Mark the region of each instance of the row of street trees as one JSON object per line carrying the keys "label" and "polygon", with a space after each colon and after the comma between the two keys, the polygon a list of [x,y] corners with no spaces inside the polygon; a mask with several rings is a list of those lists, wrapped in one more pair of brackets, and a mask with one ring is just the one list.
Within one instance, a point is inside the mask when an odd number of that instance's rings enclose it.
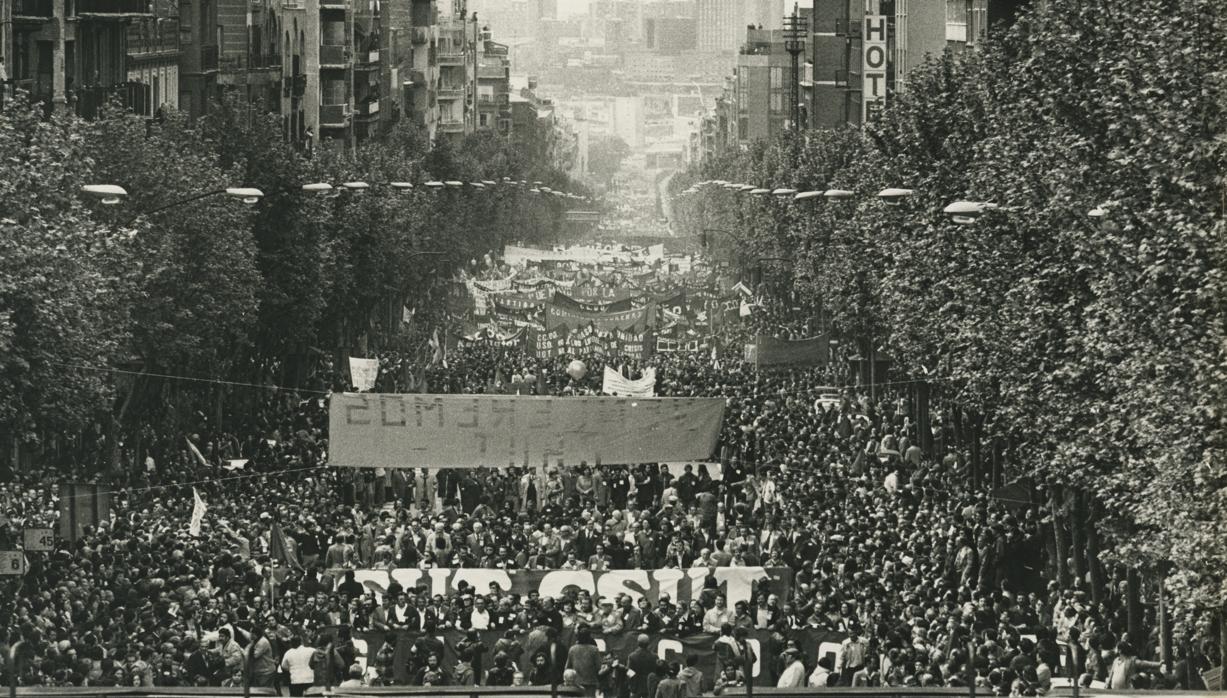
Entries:
{"label": "row of street trees", "polygon": [[[910,73],[906,91],[895,96],[881,120],[863,128],[792,134],[708,161],[671,183],[675,194],[694,186],[698,193],[678,196],[676,218],[694,234],[720,227],[737,259],[789,256],[792,287],[830,317],[841,339],[888,353],[901,377],[924,381],[964,408],[996,443],[1006,445],[1010,476],[1031,475],[1051,492],[1059,573],[1106,594],[1104,566],[1130,570],[1126,584],[1137,597],[1140,571],[1163,579],[1182,612],[1227,608],[1227,419],[1227,364],[1224,304],[1227,300],[1227,181],[1227,15],[1222,4],[1195,0],[1049,0],[979,50],[944,56]],[[716,179],[768,188],[853,191],[847,200],[755,195],[697,182]],[[998,204],[970,225],[957,225],[941,211],[955,199]],[[900,206],[883,206],[876,194],[889,186],[915,190]]]}
{"label": "row of street trees", "polygon": [[[427,300],[438,279],[512,240],[550,242],[565,234],[564,211],[572,199],[531,193],[531,186],[503,185],[503,179],[537,181],[553,189],[584,193],[545,157],[492,134],[476,134],[457,144],[428,142],[410,125],[349,155],[321,149],[311,157],[282,142],[278,117],[240,101],[225,101],[196,123],[175,113],[155,122],[115,110],[92,122],[61,114],[45,120],[40,110],[20,101],[0,111],[0,339],[0,431],[5,461],[21,445],[27,453],[49,448],[74,459],[115,446],[114,432],[154,418],[179,423],[198,409],[210,415],[223,398],[223,385],[174,377],[297,386],[329,359],[375,352],[404,342],[401,305],[429,314],[437,303]],[[226,196],[211,196],[146,217],[138,214],[224,187],[255,187],[265,194],[253,207]],[[81,196],[82,184],[118,184],[130,193],[120,206],[104,206]],[[330,182],[336,189],[323,195],[302,191],[303,183]],[[465,187],[425,188],[428,180],[460,180]],[[344,189],[342,182],[369,182],[365,191]],[[501,184],[480,190],[466,183],[495,180]],[[418,183],[412,190],[394,189],[390,182]]]}

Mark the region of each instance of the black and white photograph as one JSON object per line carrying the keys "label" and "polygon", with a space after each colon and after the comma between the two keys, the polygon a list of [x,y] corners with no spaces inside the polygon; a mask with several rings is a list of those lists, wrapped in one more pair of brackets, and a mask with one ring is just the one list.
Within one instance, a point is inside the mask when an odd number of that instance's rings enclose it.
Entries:
{"label": "black and white photograph", "polygon": [[299,696],[509,698],[906,698],[1222,696],[1227,650],[1227,0],[0,0],[0,688],[13,698],[197,698]]}

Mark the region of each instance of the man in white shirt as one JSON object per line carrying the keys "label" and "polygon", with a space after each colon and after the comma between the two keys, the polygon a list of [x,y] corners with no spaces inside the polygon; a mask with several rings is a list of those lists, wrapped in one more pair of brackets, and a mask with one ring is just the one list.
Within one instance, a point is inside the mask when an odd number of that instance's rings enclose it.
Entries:
{"label": "man in white shirt", "polygon": [[486,607],[485,599],[479,595],[474,601],[474,607],[470,614],[470,628],[476,630],[486,630],[490,628],[491,616],[489,611]]}
{"label": "man in white shirt", "polygon": [[734,615],[726,605],[726,600],[724,596],[717,596],[714,607],[706,612],[703,619],[703,631],[709,633],[719,633],[724,624],[732,624],[734,619]]}
{"label": "man in white shirt", "polygon": [[294,636],[291,641],[292,648],[285,653],[281,663],[281,669],[289,674],[290,685],[289,690],[291,696],[303,696],[305,692],[314,682],[315,675],[311,662],[315,652],[314,648],[304,645],[300,637]]}

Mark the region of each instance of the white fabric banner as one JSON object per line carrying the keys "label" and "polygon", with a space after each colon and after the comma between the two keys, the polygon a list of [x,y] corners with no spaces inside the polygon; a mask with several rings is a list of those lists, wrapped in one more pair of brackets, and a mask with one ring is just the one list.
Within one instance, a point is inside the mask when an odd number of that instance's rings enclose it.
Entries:
{"label": "white fabric banner", "polygon": [[369,359],[350,357],[351,383],[361,392],[370,391],[375,387],[376,379],[378,374],[379,364],[378,359]]}
{"label": "white fabric banner", "polygon": [[194,538],[200,535],[204,516],[207,510],[207,506],[205,502],[201,497],[195,487],[193,487],[194,506],[189,526],[189,532]]}
{"label": "white fabric banner", "polygon": [[642,398],[655,396],[655,368],[649,368],[643,372],[643,377],[638,380],[629,380],[607,365],[604,372],[602,393],[613,395]]}

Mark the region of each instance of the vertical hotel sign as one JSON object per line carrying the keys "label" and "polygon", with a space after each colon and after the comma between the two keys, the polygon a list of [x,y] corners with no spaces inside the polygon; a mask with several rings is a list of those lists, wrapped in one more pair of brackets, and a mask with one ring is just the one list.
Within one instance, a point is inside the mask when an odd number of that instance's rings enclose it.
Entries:
{"label": "vertical hotel sign", "polygon": [[[864,24],[862,38],[862,74],[863,78],[862,93],[862,123],[867,123],[876,119],[885,105],[886,99],[887,71],[887,20],[885,15],[867,13],[864,18]],[[877,5],[871,1],[868,5]]]}

